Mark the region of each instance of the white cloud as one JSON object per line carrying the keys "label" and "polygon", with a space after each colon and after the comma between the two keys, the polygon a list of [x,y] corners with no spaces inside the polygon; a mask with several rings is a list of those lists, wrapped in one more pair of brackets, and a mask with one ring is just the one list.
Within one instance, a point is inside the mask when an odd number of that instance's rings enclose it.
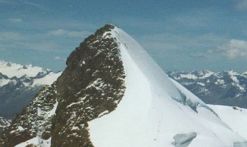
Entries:
{"label": "white cloud", "polygon": [[68,31],[67,34],[69,37],[79,37],[86,36],[84,35],[88,33],[81,31],[80,31]]}
{"label": "white cloud", "polygon": [[35,8],[39,9],[40,10],[45,10],[43,11],[49,10],[47,8],[40,4],[32,1],[30,0],[21,0],[20,2],[25,5]]}
{"label": "white cloud", "polygon": [[139,39],[142,44],[143,44],[146,49],[162,51],[172,50],[172,51],[180,53],[191,53],[194,55],[200,53],[205,53],[210,48],[214,48],[225,42],[225,38],[212,33],[203,34],[199,35],[192,35],[180,34],[164,33],[160,33],[162,34],[142,35]]}
{"label": "white cloud", "polygon": [[239,10],[247,10],[247,0],[235,0],[236,2],[236,3],[235,7]]}
{"label": "white cloud", "polygon": [[60,36],[66,34],[66,31],[62,29],[56,29],[58,30],[53,30],[49,32],[48,33],[48,34],[56,36]]}
{"label": "white cloud", "polygon": [[7,0],[0,0],[0,3],[5,4],[13,4],[13,1]]}
{"label": "white cloud", "polygon": [[54,60],[63,61],[67,60],[66,59],[62,57],[58,56],[56,56],[55,55]]}
{"label": "white cloud", "polygon": [[12,41],[21,40],[22,39],[21,34],[20,34],[16,32],[0,32],[0,41]]}
{"label": "white cloud", "polygon": [[58,29],[56,30],[52,30],[49,32],[48,33],[49,35],[58,36],[62,36],[74,38],[81,37],[85,37],[83,36],[88,35],[88,32],[82,31],[67,30],[62,29]]}
{"label": "white cloud", "polygon": [[10,18],[7,20],[14,23],[18,23],[23,21],[23,19],[21,18]]}
{"label": "white cloud", "polygon": [[227,42],[218,48],[217,51],[229,58],[232,59],[234,59],[240,57],[247,57],[247,41],[243,40],[231,39],[231,40]]}
{"label": "white cloud", "polygon": [[20,48],[45,51],[56,50],[58,50],[62,48],[62,46],[56,42],[52,40],[49,40],[48,36],[47,38],[47,34],[26,34],[18,32],[15,32],[7,31],[5,32],[0,32],[0,48],[10,49],[14,48],[16,49]]}
{"label": "white cloud", "polygon": [[1,5],[2,4],[11,5],[17,5],[15,6],[20,5],[24,5],[35,8],[41,10],[48,10],[47,8],[40,4],[32,1],[33,0],[17,0],[19,1],[15,0],[0,0]]}
{"label": "white cloud", "polygon": [[202,15],[202,16],[199,14],[195,15],[197,14],[191,15],[193,16],[189,15],[178,16],[174,18],[173,18],[176,24],[179,24],[181,27],[181,25],[189,27],[204,27],[208,26],[208,25],[211,21],[211,16],[209,16],[208,12],[207,15]]}

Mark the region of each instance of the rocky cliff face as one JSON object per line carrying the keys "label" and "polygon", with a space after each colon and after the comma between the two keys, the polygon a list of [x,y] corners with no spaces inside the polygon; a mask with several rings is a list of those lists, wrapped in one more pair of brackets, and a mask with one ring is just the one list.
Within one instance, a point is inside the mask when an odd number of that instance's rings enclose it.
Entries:
{"label": "rocky cliff face", "polygon": [[72,52],[67,61],[67,67],[56,83],[59,96],[59,103],[54,120],[56,124],[52,131],[53,137],[52,146],[83,146],[87,147],[92,145],[88,137],[87,126],[87,122],[114,110],[121,99],[123,95],[125,87],[124,86],[124,72],[122,62],[120,59],[120,55],[118,47],[114,39],[109,37],[107,32],[114,28],[110,25],[106,25],[84,41],[76,50]]}
{"label": "rocky cliff face", "polygon": [[87,122],[110,112],[114,110],[121,99],[125,90],[124,81],[125,75],[117,44],[114,40],[114,38],[109,37],[109,31],[115,27],[110,25],[106,25],[87,38],[70,55],[66,62],[67,66],[63,73],[53,85],[43,89],[34,99],[13,121],[10,127],[4,131],[1,137],[0,146],[11,147],[20,143],[36,137],[40,142],[50,139],[52,147],[78,147],[88,147],[93,146],[89,139],[88,126]]}

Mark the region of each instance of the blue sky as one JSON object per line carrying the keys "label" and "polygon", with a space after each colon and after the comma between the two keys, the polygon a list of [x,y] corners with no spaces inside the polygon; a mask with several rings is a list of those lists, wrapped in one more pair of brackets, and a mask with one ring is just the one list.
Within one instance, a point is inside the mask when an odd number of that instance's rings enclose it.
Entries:
{"label": "blue sky", "polygon": [[135,38],[165,70],[183,70],[188,71],[193,70],[208,69],[216,71],[228,70],[247,71],[247,0],[188,0],[184,1],[166,0],[103,0],[52,0],[0,0],[0,59],[25,64],[32,64],[57,70],[63,70],[66,58],[73,49],[87,36],[106,23],[112,23],[119,26]]}

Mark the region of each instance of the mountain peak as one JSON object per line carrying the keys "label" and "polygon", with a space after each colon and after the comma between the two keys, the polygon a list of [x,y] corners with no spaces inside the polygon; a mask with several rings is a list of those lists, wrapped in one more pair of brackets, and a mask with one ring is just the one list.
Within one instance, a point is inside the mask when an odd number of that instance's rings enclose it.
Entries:
{"label": "mountain peak", "polygon": [[106,25],[87,38],[71,53],[67,60],[67,66],[55,83],[48,87],[45,87],[23,111],[23,112],[16,117],[11,125],[2,135],[0,141],[3,146],[41,145],[47,144],[52,147],[65,147],[69,146],[82,147],[105,147],[114,146],[123,147],[129,146],[156,147],[171,146],[172,143],[182,145],[184,141],[180,138],[187,138],[191,144],[196,143],[191,147],[200,146],[207,144],[212,147],[225,146],[233,145],[234,142],[243,140],[239,135],[235,133],[219,119],[217,114],[208,106],[197,97],[173,80],[169,78],[161,68],[152,60],[144,49],[131,37],[125,32],[119,28],[110,25]]}
{"label": "mountain peak", "polygon": [[[67,65],[72,65],[73,63],[73,59],[77,58],[81,55],[82,49],[86,48],[90,48],[95,50],[98,47],[95,45],[100,45],[100,40],[105,39],[109,36],[110,36],[110,32],[116,27],[110,24],[107,24],[97,30],[96,32],[88,37],[81,43],[80,42],[80,46],[75,49],[69,56],[66,62]],[[91,53],[91,50],[90,51]]]}
{"label": "mountain peak", "polygon": [[[43,89],[34,100],[31,105],[28,106],[19,117],[16,118],[15,123],[10,126],[10,130],[17,133],[12,134],[7,132],[2,135],[9,139],[5,144],[9,146],[12,146],[36,136],[43,140],[52,137],[52,146],[80,146],[85,143],[85,146],[92,146],[88,135],[88,121],[109,113],[116,108],[122,97],[125,89],[124,82],[125,74],[117,43],[113,38],[109,32],[114,28],[110,25],[106,25],[84,40],[70,55],[67,60],[67,66],[62,74],[52,86]],[[37,133],[35,126],[31,125],[33,122],[37,122],[39,126],[45,128]],[[17,126],[22,126],[27,134],[19,130]],[[52,130],[50,118],[56,123]],[[37,117],[42,118],[42,121],[37,120]],[[56,112],[56,115],[50,113],[51,111]],[[73,129],[78,127],[78,131],[75,130]],[[64,131],[69,129],[71,131]],[[22,138],[19,140],[15,138],[17,138]],[[73,145],[71,143],[72,140]]]}

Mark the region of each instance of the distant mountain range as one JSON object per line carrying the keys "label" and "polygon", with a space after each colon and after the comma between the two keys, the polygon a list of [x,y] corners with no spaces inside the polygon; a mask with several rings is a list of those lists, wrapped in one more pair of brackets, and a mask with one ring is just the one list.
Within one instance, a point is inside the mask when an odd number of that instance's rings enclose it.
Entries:
{"label": "distant mountain range", "polygon": [[[28,104],[31,100],[38,92],[41,88],[54,82],[61,73],[61,72],[56,73],[51,71],[50,69],[45,69],[40,67],[29,65],[23,65],[4,61],[0,61],[0,101],[1,99],[0,108],[0,117],[3,117],[9,119],[13,118],[17,113],[21,111],[24,106]],[[180,83],[199,97],[205,102],[211,104],[218,104],[223,105],[238,106],[243,108],[247,108],[247,73],[238,73],[233,71],[215,72],[207,70],[200,71],[194,71],[190,72],[180,71],[170,71],[166,74]]]}
{"label": "distant mountain range", "polygon": [[[1,99],[0,108],[0,116],[5,118],[10,119],[15,116],[16,113],[20,112],[23,107],[28,104],[33,97],[37,94],[40,89],[46,85],[50,85],[62,72],[55,73],[50,70],[35,66],[29,65],[23,65],[4,61],[0,61],[0,101]],[[247,108],[247,73],[238,73],[233,71],[215,72],[207,70],[203,70],[201,71],[184,72],[178,71],[172,71],[168,72],[169,76],[180,83],[199,97],[205,102],[211,104],[219,104],[224,105],[237,106]]]}
{"label": "distant mountain range", "polygon": [[204,71],[182,72],[168,72],[168,75],[180,83],[199,97],[205,102],[211,104],[218,104],[223,105],[238,106],[243,108],[247,108],[247,73],[239,73],[232,71],[217,72],[213,72],[208,70],[202,70]]}
{"label": "distant mountain range", "polygon": [[46,85],[50,85],[55,80],[56,80],[60,73],[55,73],[48,69],[45,69],[40,67],[29,65],[22,65],[14,63],[4,61],[0,61],[0,102],[1,100],[0,107],[0,116],[5,118],[10,119],[14,117],[16,113],[20,112],[23,108],[26,105],[30,102],[33,97],[37,94],[40,89]]}

